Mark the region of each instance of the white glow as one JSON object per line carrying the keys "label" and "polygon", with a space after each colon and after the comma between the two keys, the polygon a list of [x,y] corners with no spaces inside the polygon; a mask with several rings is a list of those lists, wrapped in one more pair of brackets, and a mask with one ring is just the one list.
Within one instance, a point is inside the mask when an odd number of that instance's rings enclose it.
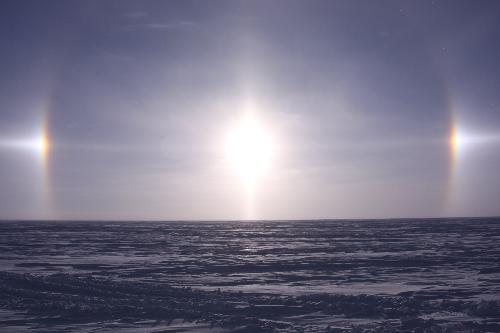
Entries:
{"label": "white glow", "polygon": [[461,131],[459,130],[455,127],[452,132],[450,139],[452,150],[454,154],[458,154],[464,148],[468,141],[468,137]]}
{"label": "white glow", "polygon": [[226,154],[229,161],[236,171],[247,185],[252,185],[255,181],[265,170],[269,168],[272,162],[275,149],[274,142],[268,130],[254,119],[248,116],[236,127],[229,131],[226,141]]}
{"label": "white glow", "polygon": [[464,157],[466,153],[471,151],[486,148],[492,148],[492,145],[496,145],[500,144],[500,135],[491,133],[479,133],[470,131],[466,131],[459,127],[455,125],[452,130],[450,137],[450,144],[452,155],[455,160],[460,159]]}
{"label": "white glow", "polygon": [[45,136],[41,136],[35,139],[30,142],[30,149],[43,156],[45,155],[48,149],[48,141]]}
{"label": "white glow", "polygon": [[466,132],[462,130],[454,129],[451,136],[451,144],[454,150],[457,152],[474,145],[481,145],[496,144],[500,143],[500,136],[491,134],[478,134]]}
{"label": "white glow", "polygon": [[47,154],[49,148],[49,144],[46,135],[40,135],[30,139],[12,139],[4,140],[0,141],[0,147],[8,149],[25,150],[34,152],[39,155],[43,157]]}

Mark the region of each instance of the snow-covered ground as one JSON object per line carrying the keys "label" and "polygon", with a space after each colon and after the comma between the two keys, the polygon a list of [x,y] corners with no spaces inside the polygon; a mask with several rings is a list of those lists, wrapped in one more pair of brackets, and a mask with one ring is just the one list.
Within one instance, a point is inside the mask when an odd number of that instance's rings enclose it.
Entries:
{"label": "snow-covered ground", "polygon": [[0,332],[73,332],[231,332],[327,332],[367,330],[375,332],[412,331],[419,328],[430,332],[451,331],[500,331],[500,219],[421,219],[423,220],[231,222],[0,222]]}

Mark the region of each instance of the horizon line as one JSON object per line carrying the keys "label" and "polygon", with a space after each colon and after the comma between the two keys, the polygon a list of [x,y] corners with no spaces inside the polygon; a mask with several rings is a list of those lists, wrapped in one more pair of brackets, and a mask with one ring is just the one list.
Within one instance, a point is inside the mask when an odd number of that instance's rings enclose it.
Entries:
{"label": "horizon line", "polygon": [[106,222],[161,222],[165,223],[178,222],[199,222],[203,223],[216,222],[302,222],[309,221],[313,222],[326,221],[370,221],[393,220],[434,220],[465,219],[491,219],[500,218],[498,215],[488,215],[484,216],[459,216],[437,217],[398,217],[376,218],[319,218],[287,219],[0,219],[0,223],[7,222]]}

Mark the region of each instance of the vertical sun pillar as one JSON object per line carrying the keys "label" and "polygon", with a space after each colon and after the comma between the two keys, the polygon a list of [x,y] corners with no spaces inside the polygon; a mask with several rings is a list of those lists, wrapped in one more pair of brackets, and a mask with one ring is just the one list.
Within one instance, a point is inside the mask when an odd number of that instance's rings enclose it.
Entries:
{"label": "vertical sun pillar", "polygon": [[41,196],[42,194],[42,204],[43,216],[48,219],[52,218],[52,197],[51,192],[50,169],[50,159],[51,145],[49,131],[49,117],[48,112],[44,112],[41,126],[39,136],[37,140],[35,145],[39,155],[39,159],[41,164],[42,174],[42,181],[43,185]]}
{"label": "vertical sun pillar", "polygon": [[455,118],[451,123],[451,128],[448,145],[449,145],[450,163],[447,193],[447,215],[452,216],[462,214],[457,210],[459,207],[460,196],[459,177],[459,169],[465,148],[469,141],[467,136],[461,131]]}

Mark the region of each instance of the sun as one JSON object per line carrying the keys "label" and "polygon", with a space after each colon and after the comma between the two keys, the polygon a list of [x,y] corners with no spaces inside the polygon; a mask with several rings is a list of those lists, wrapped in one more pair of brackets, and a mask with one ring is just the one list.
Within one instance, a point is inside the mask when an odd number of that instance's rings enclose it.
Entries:
{"label": "sun", "polygon": [[258,177],[262,175],[265,170],[269,168],[273,159],[275,148],[274,142],[268,129],[266,128],[254,118],[246,117],[238,125],[230,130],[227,136],[226,143],[226,154],[229,162],[242,179],[248,185],[252,185]]}

